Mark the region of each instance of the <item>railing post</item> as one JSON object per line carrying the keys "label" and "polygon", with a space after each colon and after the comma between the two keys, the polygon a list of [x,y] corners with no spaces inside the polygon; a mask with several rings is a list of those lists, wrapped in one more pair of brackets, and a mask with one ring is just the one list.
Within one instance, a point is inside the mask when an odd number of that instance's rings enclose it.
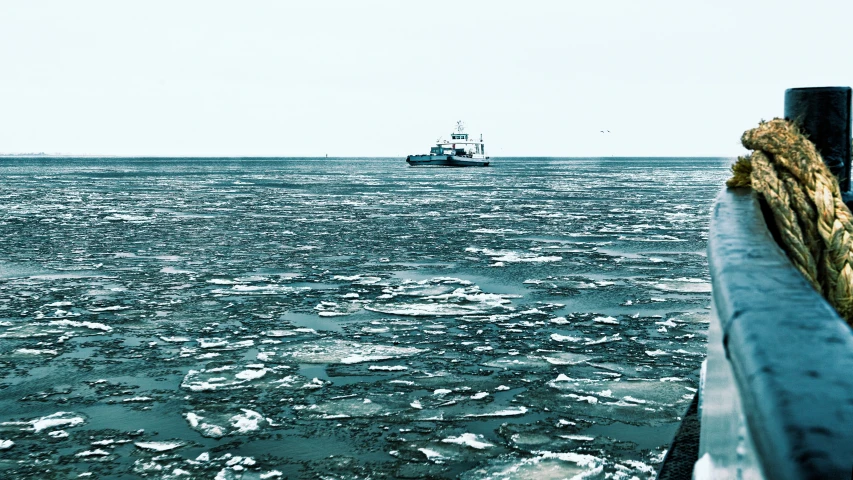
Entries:
{"label": "railing post", "polygon": [[851,174],[851,87],[814,87],[812,88],[792,88],[785,91],[784,117],[788,120],[794,121],[815,145],[829,168],[838,179],[840,190],[846,202],[850,200]]}

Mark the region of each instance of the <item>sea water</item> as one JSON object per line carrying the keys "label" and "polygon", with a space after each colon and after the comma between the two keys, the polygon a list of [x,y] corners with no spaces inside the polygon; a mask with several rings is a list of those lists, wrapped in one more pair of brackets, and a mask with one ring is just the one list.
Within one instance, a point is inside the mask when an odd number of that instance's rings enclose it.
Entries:
{"label": "sea water", "polygon": [[705,250],[711,200],[724,183],[731,159],[651,158],[499,158],[487,169],[408,168],[402,159],[192,159],[0,158],[0,478],[495,478],[651,478],[698,386],[698,368],[704,356],[710,289]]}

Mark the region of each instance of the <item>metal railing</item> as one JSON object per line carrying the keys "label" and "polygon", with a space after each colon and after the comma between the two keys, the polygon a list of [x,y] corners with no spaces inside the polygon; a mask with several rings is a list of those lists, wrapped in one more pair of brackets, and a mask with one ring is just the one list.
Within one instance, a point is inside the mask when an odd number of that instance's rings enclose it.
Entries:
{"label": "metal railing", "polygon": [[[716,199],[711,218],[708,254],[713,293],[708,357],[703,368],[699,404],[701,419],[699,460],[694,471],[694,478],[765,478],[774,479],[853,478],[853,331],[792,265],[774,239],[757,196],[749,189],[723,189]],[[850,89],[844,86],[813,89],[791,89],[786,92],[786,117],[800,123],[840,181],[843,192],[850,189]]]}

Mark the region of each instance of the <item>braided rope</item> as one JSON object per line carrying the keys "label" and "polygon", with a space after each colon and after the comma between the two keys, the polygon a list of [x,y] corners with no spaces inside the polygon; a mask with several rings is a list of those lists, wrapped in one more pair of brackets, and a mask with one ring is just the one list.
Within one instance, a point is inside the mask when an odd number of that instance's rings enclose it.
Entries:
{"label": "braided rope", "polygon": [[784,174],[776,169],[764,152],[756,151],[751,155],[753,188],[763,195],[771,209],[783,244],[793,264],[818,291],[822,290],[818,277],[816,260],[804,241],[804,235],[799,222],[798,215],[792,207],[792,199],[785,182],[781,178]]}
{"label": "braided rope", "polygon": [[836,178],[825,164],[814,146],[793,123],[780,119],[774,119],[744,133],[741,140],[745,147],[754,150],[750,156],[740,158],[732,168],[734,175],[727,183],[730,187],[750,185],[762,195],[771,209],[784,247],[794,265],[807,279],[849,323],[853,324],[853,215],[843,202]]}

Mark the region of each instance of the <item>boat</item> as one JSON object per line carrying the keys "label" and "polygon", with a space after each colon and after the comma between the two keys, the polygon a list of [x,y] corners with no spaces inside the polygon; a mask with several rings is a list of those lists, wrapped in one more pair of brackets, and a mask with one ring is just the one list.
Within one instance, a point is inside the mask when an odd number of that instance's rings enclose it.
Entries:
{"label": "boat", "polygon": [[[778,227],[765,219],[770,208],[753,189],[722,187],[712,209],[708,245],[708,262],[712,285],[712,296],[707,355],[701,369],[698,395],[688,409],[658,472],[657,480],[784,479],[852,478],[853,468],[853,330],[803,276],[780,246]],[[838,179],[843,202],[853,209],[853,192],[850,188],[851,156],[851,89],[847,87],[788,88],[785,97],[785,119],[796,121],[823,156],[824,163]]]}
{"label": "boat", "polygon": [[479,140],[469,138],[468,134],[464,132],[463,122],[458,120],[455,132],[451,133],[449,140],[439,138],[431,149],[429,154],[419,154],[407,156],[406,161],[410,166],[438,166],[449,167],[488,166],[491,160],[485,154],[484,144],[481,133]]}

